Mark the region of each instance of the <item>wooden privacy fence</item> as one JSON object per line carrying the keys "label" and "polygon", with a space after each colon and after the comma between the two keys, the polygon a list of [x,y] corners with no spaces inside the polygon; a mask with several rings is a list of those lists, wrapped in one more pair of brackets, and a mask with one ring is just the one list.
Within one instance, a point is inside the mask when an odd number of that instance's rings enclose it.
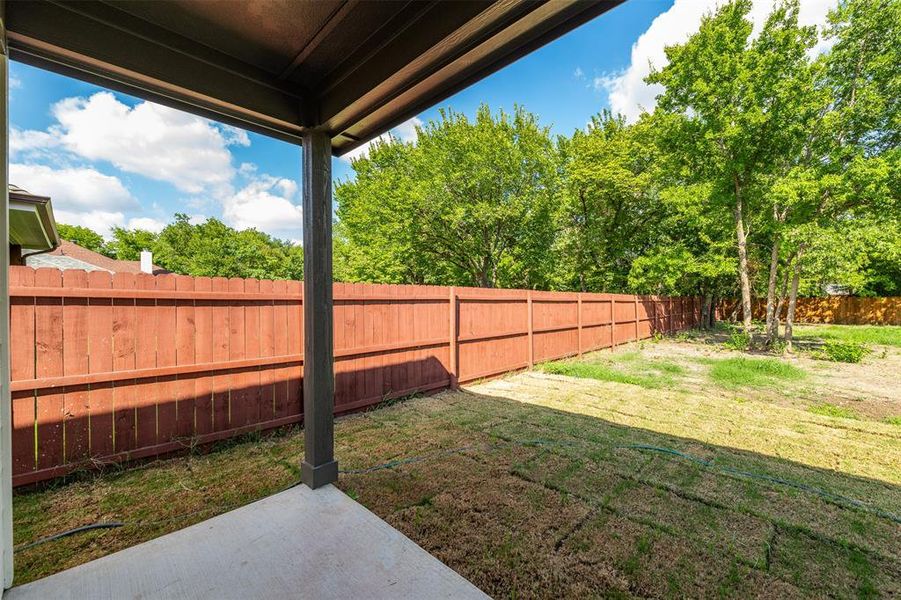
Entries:
{"label": "wooden privacy fence", "polygon": [[[11,349],[14,485],[22,485],[58,476],[81,467],[152,456],[261,429],[302,421],[303,331],[301,282],[54,270],[11,266]],[[334,288],[335,410],[340,414],[414,392],[436,390],[530,366],[534,364],[689,327],[699,321],[700,302],[691,299],[442,287],[337,283]]]}
{"label": "wooden privacy fence", "polygon": [[[833,296],[829,297],[802,297],[797,299],[795,319],[796,323],[831,324],[844,324],[901,325],[901,297],[868,297]],[[752,306],[753,319],[766,320],[766,299],[754,299]],[[738,305],[733,299],[722,304],[717,313],[722,319],[732,314]],[[780,319],[785,320],[787,306],[783,306]]]}

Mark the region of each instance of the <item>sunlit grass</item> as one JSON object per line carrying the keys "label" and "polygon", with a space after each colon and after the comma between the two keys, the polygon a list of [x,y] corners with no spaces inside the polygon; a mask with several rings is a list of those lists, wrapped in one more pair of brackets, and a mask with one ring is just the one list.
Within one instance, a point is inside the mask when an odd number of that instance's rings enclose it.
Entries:
{"label": "sunlit grass", "polygon": [[617,354],[605,360],[595,360],[590,362],[574,361],[562,361],[543,364],[540,368],[547,373],[634,385],[649,389],[658,389],[674,387],[679,379],[686,372],[683,367],[671,361],[642,358],[639,352],[626,352]]}
{"label": "sunlit grass", "polygon": [[780,359],[772,358],[758,358],[736,357],[723,359],[711,359],[704,361],[711,365],[709,376],[714,383],[728,388],[751,387],[760,387],[802,380],[806,375],[805,371]]}
{"label": "sunlit grass", "polygon": [[828,403],[822,403],[809,408],[810,412],[823,416],[843,418],[854,419],[858,419],[859,415],[853,410]]}
{"label": "sunlit grass", "polygon": [[855,325],[808,325],[804,326],[796,326],[794,334],[796,339],[811,339],[834,340],[859,343],[901,347],[901,326]]}

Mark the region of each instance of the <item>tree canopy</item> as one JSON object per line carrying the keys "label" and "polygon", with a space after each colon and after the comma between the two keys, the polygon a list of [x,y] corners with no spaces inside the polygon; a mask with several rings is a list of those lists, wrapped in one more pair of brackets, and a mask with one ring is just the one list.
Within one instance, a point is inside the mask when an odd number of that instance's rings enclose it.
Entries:
{"label": "tree canopy", "polygon": [[[303,252],[301,247],[275,238],[253,229],[238,231],[213,218],[200,223],[192,223],[187,215],[176,213],[174,221],[157,234],[146,230],[118,228],[113,229],[112,238],[104,241],[100,235],[86,228],[61,225],[59,230],[62,237],[111,257],[123,260],[138,260],[142,250],[151,250],[155,264],[175,273],[197,276],[214,276],[271,279],[301,279],[303,270]],[[81,243],[94,243],[93,247]],[[101,245],[96,244],[97,239],[102,241]]]}
{"label": "tree canopy", "polygon": [[352,280],[454,284],[488,287],[548,287],[554,266],[547,260],[554,240],[553,216],[557,186],[556,151],[547,128],[539,125],[537,117],[518,107],[512,114],[493,113],[483,104],[473,120],[452,111],[442,111],[439,119],[419,128],[417,144],[392,139],[375,145],[368,156],[353,162],[356,178],[336,185],[339,275]]}

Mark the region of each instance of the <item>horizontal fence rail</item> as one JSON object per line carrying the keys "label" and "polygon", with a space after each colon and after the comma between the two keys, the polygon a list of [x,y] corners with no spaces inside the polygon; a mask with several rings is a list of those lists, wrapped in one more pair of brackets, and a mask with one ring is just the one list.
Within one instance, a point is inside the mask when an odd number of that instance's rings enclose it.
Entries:
{"label": "horizontal fence rail", "polygon": [[[827,324],[872,325],[901,325],[901,297],[870,297],[833,296],[829,297],[802,297],[797,299],[795,318],[795,323]],[[739,314],[740,310],[738,303],[734,300],[722,302],[718,309],[718,317],[725,319],[734,313]],[[766,319],[766,299],[755,299],[752,303],[752,315],[754,319],[762,320]],[[780,320],[785,320],[787,305],[781,309]]]}
{"label": "horizontal fence rail", "polygon": [[[269,429],[302,421],[303,335],[302,282],[55,270],[14,266],[10,267],[12,392],[14,485],[23,485],[63,475],[75,469],[159,455],[256,430]],[[693,326],[701,319],[699,299],[427,286],[335,283],[334,292],[335,411],[341,414],[414,393],[438,390],[567,357]]]}

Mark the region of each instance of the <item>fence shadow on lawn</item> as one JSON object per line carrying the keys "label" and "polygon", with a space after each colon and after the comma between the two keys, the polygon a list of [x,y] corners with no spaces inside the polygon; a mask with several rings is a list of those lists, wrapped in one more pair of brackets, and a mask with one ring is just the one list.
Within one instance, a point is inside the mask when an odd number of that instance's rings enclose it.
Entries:
{"label": "fence shadow on lawn", "polygon": [[[26,485],[84,470],[104,469],[123,463],[197,449],[205,445],[249,433],[303,423],[302,371],[299,366],[261,383],[259,368],[232,369],[225,375],[189,379],[190,390],[207,389],[206,393],[181,396],[177,376],[126,381],[118,390],[115,384],[68,386],[62,389],[43,389],[13,393],[13,467],[15,485]],[[448,388],[451,378],[439,359],[431,355],[423,359],[362,369],[344,370],[339,360],[335,381],[335,414],[340,415],[369,408],[393,399]],[[163,390],[167,400],[145,402],[141,395],[142,384]],[[91,411],[91,400],[99,396],[104,406],[112,406],[112,410]],[[242,387],[230,387],[232,381],[242,377],[250,383]],[[16,419],[16,410],[26,412],[26,418]],[[54,410],[41,410],[42,405],[51,402]],[[73,409],[73,403],[82,403],[78,410]],[[65,393],[66,403],[59,401]]]}

